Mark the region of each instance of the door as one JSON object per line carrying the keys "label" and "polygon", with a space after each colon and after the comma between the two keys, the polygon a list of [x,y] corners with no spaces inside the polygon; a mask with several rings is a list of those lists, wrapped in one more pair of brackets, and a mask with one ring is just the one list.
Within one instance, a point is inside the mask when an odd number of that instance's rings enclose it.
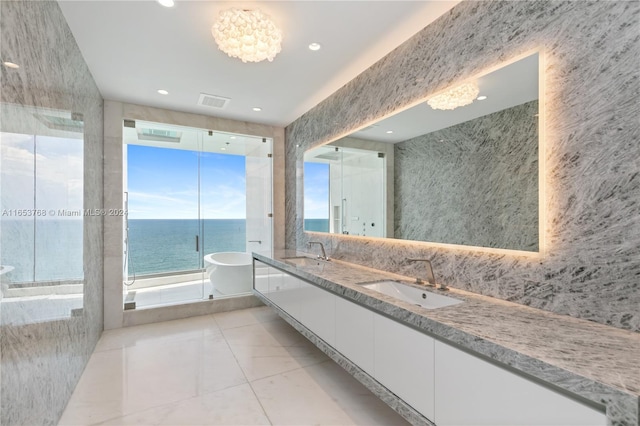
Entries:
{"label": "door", "polygon": [[272,191],[272,140],[268,138],[260,138],[247,141],[246,158],[246,192],[247,196],[246,211],[246,235],[247,241],[246,248],[247,252],[255,252],[269,256],[272,256],[273,238]]}
{"label": "door", "polygon": [[136,308],[180,303],[205,299],[202,246],[200,207],[200,180],[202,132],[195,129],[140,121],[136,121],[132,128],[126,125],[123,129],[124,142],[125,180],[126,189],[124,199],[126,214],[123,219],[124,225],[124,261],[125,307]]}

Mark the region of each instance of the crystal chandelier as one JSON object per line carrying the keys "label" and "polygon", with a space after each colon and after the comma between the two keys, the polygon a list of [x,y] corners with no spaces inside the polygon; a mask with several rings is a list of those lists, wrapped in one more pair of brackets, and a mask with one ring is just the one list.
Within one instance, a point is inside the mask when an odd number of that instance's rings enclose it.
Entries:
{"label": "crystal chandelier", "polygon": [[477,83],[471,82],[473,83],[466,83],[446,91],[427,100],[428,105],[433,109],[448,110],[452,110],[459,107],[471,104],[475,100],[479,93],[479,89]]}
{"label": "crystal chandelier", "polygon": [[282,33],[270,18],[259,10],[244,10],[233,8],[221,12],[212,28],[212,34],[220,49],[231,57],[239,58],[244,62],[259,62],[266,59],[272,61],[281,50]]}

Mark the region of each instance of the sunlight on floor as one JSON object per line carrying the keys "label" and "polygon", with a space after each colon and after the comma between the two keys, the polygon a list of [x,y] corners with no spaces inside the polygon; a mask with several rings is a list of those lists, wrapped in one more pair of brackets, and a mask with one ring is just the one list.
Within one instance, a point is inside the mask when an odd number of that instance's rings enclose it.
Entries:
{"label": "sunlight on floor", "polygon": [[104,332],[82,376],[60,421],[59,425],[136,425],[143,424],[166,425],[245,425],[318,424],[347,425],[407,425],[404,420],[285,322],[269,306],[248,309],[108,331]]}

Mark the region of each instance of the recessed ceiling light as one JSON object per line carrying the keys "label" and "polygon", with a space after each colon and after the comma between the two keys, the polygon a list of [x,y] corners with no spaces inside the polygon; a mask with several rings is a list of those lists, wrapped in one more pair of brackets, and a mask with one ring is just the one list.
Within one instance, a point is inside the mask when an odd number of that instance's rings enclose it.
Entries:
{"label": "recessed ceiling light", "polygon": [[4,63],[3,61],[3,65],[7,67],[7,68],[18,69],[19,67],[20,66],[12,62],[5,61]]}
{"label": "recessed ceiling light", "polygon": [[157,90],[158,93],[162,95],[168,95],[169,93],[169,92],[163,89],[161,89]]}
{"label": "recessed ceiling light", "polygon": [[225,147],[221,147],[221,148],[222,151],[226,151],[226,148]]}
{"label": "recessed ceiling light", "polygon": [[237,138],[235,137],[237,136],[230,136],[230,140],[231,138],[232,140]]}
{"label": "recessed ceiling light", "polygon": [[487,99],[487,96],[481,95],[483,96],[478,96],[476,99],[480,101]]}
{"label": "recessed ceiling light", "polygon": [[253,110],[254,111],[258,112],[262,110],[262,108],[258,107],[254,107],[252,108]]}
{"label": "recessed ceiling light", "polygon": [[391,130],[386,131],[387,134],[391,134],[394,132]]}
{"label": "recessed ceiling light", "polygon": [[321,49],[321,45],[318,43],[314,42],[314,43],[309,44],[308,48],[313,51],[317,51]]}
{"label": "recessed ceiling light", "polygon": [[165,7],[172,7],[175,5],[174,0],[157,0],[159,4]]}

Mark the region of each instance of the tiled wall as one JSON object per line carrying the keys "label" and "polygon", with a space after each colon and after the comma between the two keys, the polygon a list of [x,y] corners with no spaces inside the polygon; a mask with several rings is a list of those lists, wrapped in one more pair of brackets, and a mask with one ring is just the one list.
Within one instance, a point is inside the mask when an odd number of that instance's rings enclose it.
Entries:
{"label": "tiled wall", "polygon": [[625,329],[640,331],[640,142],[640,123],[639,28],[640,2],[548,2],[476,1],[461,3],[286,128],[287,247],[301,247],[311,236],[302,231],[302,154],[304,150],[340,136],[466,78],[535,49],[542,49],[545,59],[545,101],[544,110],[546,145],[544,168],[545,253],[535,258],[506,253],[487,253],[471,249],[438,247],[428,244],[313,234],[312,239],[324,241],[334,257],[415,277],[422,269],[405,261],[406,257],[432,257],[437,278],[452,286],[567,315],[587,319]]}
{"label": "tiled wall", "polygon": [[[8,425],[56,424],[103,329],[103,256],[102,217],[84,217],[84,279],[82,286],[81,308],[52,320],[46,320],[35,310],[29,310],[31,301],[12,302],[12,312],[21,317],[18,323],[12,315],[4,315],[0,331],[1,359],[0,396],[0,424]],[[82,114],[84,125],[84,209],[98,209],[102,207],[103,104],[102,99],[57,3],[53,1],[1,1],[0,5],[1,49],[2,60],[10,60],[21,65],[17,70],[2,68],[1,106],[2,110],[43,108]],[[65,298],[48,298],[43,306],[49,309]],[[10,126],[25,127],[29,123],[3,122],[2,127]],[[60,250],[64,250],[64,242],[60,240]]]}
{"label": "tiled wall", "polygon": [[538,251],[538,101],[532,101],[395,144],[395,238],[517,250]]}

